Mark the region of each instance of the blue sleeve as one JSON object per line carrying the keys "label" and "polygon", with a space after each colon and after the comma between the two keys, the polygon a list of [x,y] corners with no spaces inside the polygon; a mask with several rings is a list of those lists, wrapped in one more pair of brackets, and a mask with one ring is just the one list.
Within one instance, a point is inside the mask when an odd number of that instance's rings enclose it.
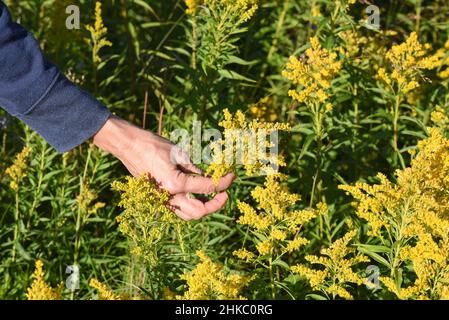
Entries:
{"label": "blue sleeve", "polygon": [[0,0],[0,106],[10,114],[18,118],[39,134],[60,152],[65,152],[77,146],[92,136],[103,126],[110,114],[109,110],[92,96],[77,87],[64,76],[55,65],[45,59],[37,42],[29,32],[19,25],[13,22],[5,4]]}

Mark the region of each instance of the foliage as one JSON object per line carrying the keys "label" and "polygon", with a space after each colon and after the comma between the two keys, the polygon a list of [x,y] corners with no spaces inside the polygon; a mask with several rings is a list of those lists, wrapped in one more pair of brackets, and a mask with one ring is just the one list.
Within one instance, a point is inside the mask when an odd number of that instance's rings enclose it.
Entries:
{"label": "foliage", "polygon": [[[346,0],[237,0],[152,1],[118,0],[113,2],[77,0],[81,14],[81,30],[65,29],[66,7],[72,0],[8,0],[12,14],[37,37],[45,53],[74,82],[97,97],[116,114],[147,129],[168,137],[174,129],[189,129],[200,120],[202,129],[221,127],[224,139],[236,129],[279,130],[279,173],[267,171],[260,177],[260,164],[224,163],[217,153],[210,167],[198,164],[216,179],[232,170],[238,177],[228,192],[229,201],[223,210],[199,221],[185,223],[176,217],[166,205],[170,195],[149,178],[126,178],[127,172],[116,160],[88,143],[60,155],[28,127],[0,111],[0,298],[123,299],[230,298],[271,299],[447,299],[449,275],[449,141],[449,30],[447,1],[370,1],[380,9],[380,28],[368,25],[367,1]],[[80,271],[80,290],[50,286],[65,281],[75,265]],[[372,285],[372,268],[378,270],[379,285]],[[237,153],[234,144],[227,152]],[[204,137],[202,148],[210,142]]]}

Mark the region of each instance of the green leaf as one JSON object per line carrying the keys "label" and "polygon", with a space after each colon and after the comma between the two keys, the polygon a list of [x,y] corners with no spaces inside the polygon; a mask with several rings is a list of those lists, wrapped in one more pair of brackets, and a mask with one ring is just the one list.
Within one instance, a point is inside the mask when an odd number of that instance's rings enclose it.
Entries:
{"label": "green leaf", "polygon": [[24,259],[28,261],[29,261],[33,260],[29,253],[28,253],[18,241],[17,240],[14,244],[14,245],[16,249],[18,254]]}
{"label": "green leaf", "polygon": [[311,298],[315,300],[328,300],[327,298],[321,295],[317,294],[308,294],[307,293],[306,298]]}
{"label": "green leaf", "polygon": [[230,56],[227,62],[227,64],[231,64],[246,65],[252,65],[257,63],[258,62],[257,60],[249,61],[244,60],[236,56],[232,55],[233,56]]}
{"label": "green leaf", "polygon": [[240,74],[234,71],[225,69],[221,69],[223,70],[219,70],[218,72],[221,76],[225,78],[234,80],[243,81],[254,83],[256,83],[257,82]]}
{"label": "green leaf", "polygon": [[278,259],[274,261],[273,260],[272,265],[279,266],[286,270],[290,270],[290,269],[289,265],[285,262],[279,259]]}
{"label": "green leaf", "polygon": [[367,255],[379,263],[389,268],[390,268],[390,263],[384,258],[380,255],[375,252],[374,252],[362,247],[359,247],[358,250],[362,253],[366,254]]}

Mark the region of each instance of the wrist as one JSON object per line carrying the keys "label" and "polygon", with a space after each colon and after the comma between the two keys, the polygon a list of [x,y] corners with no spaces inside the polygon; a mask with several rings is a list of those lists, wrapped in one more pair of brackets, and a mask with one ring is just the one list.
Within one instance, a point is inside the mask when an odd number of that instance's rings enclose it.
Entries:
{"label": "wrist", "polygon": [[137,128],[130,123],[116,116],[111,115],[103,126],[93,137],[93,142],[96,146],[122,160],[125,155],[129,152],[132,147],[133,135],[133,131]]}

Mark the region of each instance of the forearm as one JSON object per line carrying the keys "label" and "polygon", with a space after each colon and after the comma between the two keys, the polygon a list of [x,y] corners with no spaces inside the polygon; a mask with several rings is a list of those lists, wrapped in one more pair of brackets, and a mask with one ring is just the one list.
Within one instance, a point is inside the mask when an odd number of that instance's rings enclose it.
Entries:
{"label": "forearm", "polygon": [[7,112],[21,120],[43,137],[60,152],[69,150],[83,142],[97,132],[106,121],[110,114],[106,107],[88,94],[74,85],[50,62],[46,59],[41,51],[37,42],[32,35],[19,25],[13,22],[5,4],[0,0],[0,104]]}

